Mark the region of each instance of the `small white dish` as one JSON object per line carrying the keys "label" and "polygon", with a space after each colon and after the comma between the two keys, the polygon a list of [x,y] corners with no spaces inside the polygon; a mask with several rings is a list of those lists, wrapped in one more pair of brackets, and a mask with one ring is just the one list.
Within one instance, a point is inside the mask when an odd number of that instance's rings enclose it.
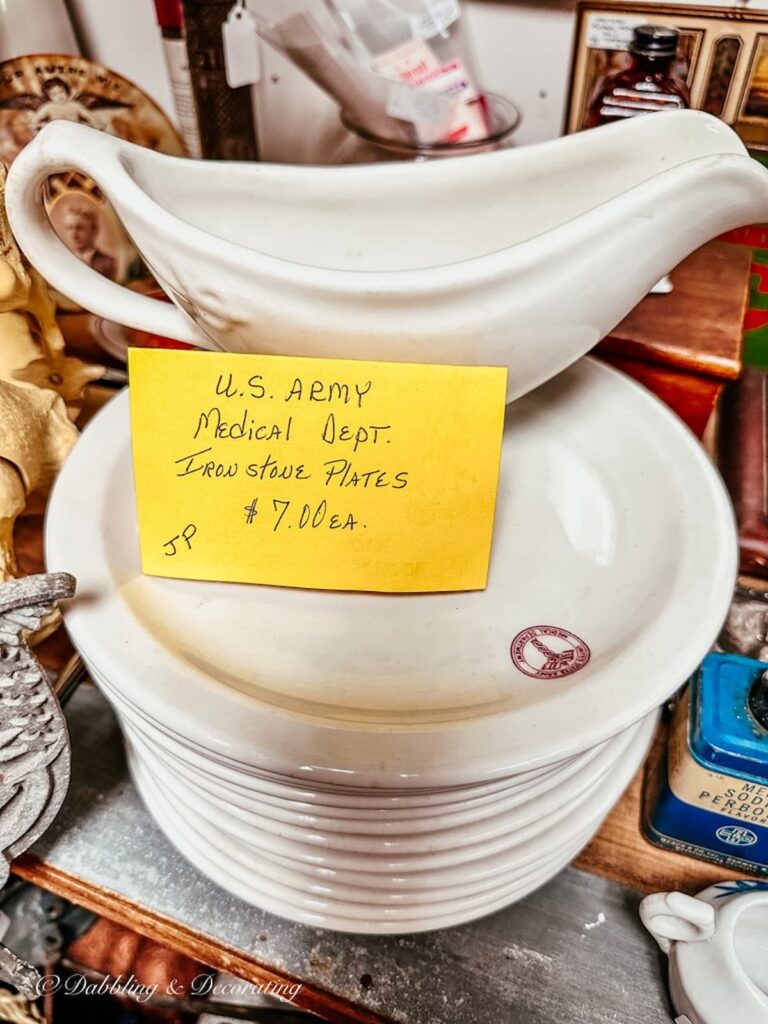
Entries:
{"label": "small white dish", "polygon": [[643,900],[640,911],[643,922],[669,958],[670,989],[676,1010],[688,1024],[721,1024],[732,1021],[747,1024],[768,1024],[768,882],[744,880],[724,882],[707,888],[694,897],[679,892],[657,893]]}

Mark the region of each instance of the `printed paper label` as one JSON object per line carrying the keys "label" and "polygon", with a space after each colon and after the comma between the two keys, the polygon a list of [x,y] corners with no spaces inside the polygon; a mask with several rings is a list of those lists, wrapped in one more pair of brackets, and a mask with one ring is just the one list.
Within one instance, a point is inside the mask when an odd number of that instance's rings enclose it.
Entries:
{"label": "printed paper label", "polygon": [[689,697],[687,692],[676,708],[670,732],[668,751],[668,779],[670,790],[680,800],[690,805],[750,824],[768,825],[768,785],[757,780],[752,781],[706,769],[691,755],[687,745]]}
{"label": "printed paper label", "polygon": [[428,73],[439,70],[440,64],[431,48],[427,43],[420,39],[413,39],[377,57],[375,61],[375,70],[380,74],[411,85],[418,85]]}

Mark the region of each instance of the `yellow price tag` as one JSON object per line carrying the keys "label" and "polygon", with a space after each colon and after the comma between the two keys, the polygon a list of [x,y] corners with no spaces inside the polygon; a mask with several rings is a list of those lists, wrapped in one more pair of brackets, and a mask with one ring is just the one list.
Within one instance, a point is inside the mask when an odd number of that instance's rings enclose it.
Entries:
{"label": "yellow price tag", "polygon": [[506,368],[463,367],[237,354],[133,349],[129,355],[132,437],[142,564],[144,573],[177,578],[245,582],[309,588],[390,592],[418,592],[484,589],[487,580],[505,408]]}

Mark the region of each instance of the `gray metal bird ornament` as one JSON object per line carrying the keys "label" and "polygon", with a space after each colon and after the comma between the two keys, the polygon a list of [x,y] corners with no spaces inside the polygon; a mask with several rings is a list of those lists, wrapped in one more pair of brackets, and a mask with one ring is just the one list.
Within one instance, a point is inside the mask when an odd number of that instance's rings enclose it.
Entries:
{"label": "gray metal bird ornament", "polygon": [[[27,642],[55,610],[57,601],[74,596],[75,579],[66,572],[36,575],[0,584],[0,852],[0,888],[8,879],[11,861],[29,848],[45,831],[58,813],[69,786],[71,755],[66,721],[44,671]],[[0,977],[32,1000],[37,995],[38,971],[0,945]]]}

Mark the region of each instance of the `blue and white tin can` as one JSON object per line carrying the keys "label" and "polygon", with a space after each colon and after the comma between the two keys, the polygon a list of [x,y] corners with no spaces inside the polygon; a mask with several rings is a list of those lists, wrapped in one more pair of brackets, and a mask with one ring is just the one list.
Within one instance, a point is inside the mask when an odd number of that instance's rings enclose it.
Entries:
{"label": "blue and white tin can", "polygon": [[646,803],[645,831],[648,838],[659,845],[740,871],[768,875],[768,731],[754,715],[752,695],[768,668],[766,663],[734,655],[712,654],[705,659],[677,707],[671,723],[666,763],[659,766],[655,786]]}

